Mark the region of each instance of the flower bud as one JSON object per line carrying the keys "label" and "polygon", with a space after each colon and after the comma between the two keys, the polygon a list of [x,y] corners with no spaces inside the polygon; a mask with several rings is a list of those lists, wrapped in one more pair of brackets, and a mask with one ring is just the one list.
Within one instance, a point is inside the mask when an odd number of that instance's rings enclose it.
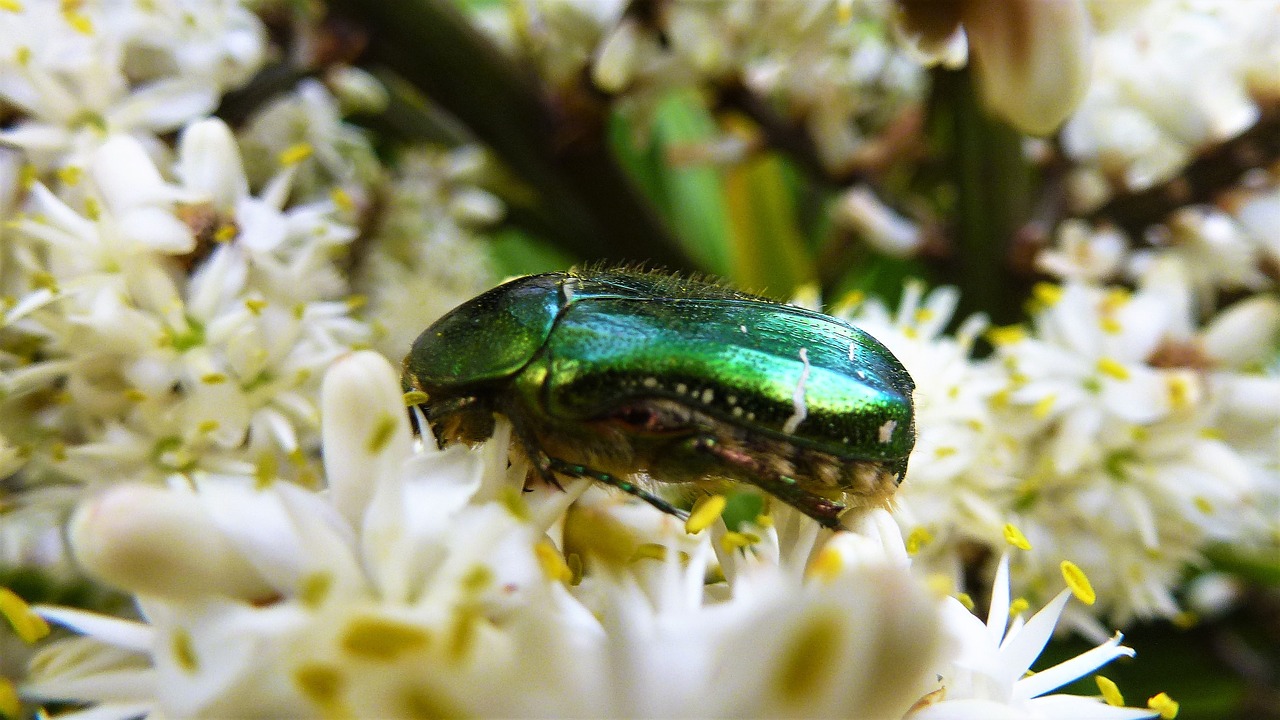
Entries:
{"label": "flower bud", "polygon": [[69,533],[74,555],[84,568],[103,581],[133,593],[179,600],[217,594],[248,600],[270,597],[274,592],[215,524],[194,493],[137,484],[118,485],[81,507],[71,519]]}

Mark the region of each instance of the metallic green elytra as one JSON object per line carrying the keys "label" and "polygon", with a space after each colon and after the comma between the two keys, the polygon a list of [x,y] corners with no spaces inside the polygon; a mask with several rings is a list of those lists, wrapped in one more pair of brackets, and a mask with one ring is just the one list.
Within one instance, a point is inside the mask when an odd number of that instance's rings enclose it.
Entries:
{"label": "metallic green elytra", "polygon": [[420,334],[405,362],[406,385],[427,394],[424,411],[440,443],[481,442],[493,434],[495,413],[510,420],[520,447],[549,482],[557,475],[589,478],[611,484],[675,515],[682,513],[650,491],[644,480],[712,487],[727,481],[752,484],[831,528],[838,527],[843,511],[884,506],[902,479],[915,438],[911,376],[884,345],[846,321],[707,283],[653,272],[615,269],[526,276],[506,283],[459,306]]}

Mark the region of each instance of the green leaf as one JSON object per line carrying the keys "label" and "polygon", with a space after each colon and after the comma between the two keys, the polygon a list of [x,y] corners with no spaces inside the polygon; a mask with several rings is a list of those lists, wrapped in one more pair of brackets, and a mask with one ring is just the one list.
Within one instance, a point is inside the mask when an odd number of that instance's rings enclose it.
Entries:
{"label": "green leaf", "polygon": [[651,152],[656,155],[656,163],[661,169],[662,200],[677,234],[690,254],[711,272],[726,276],[732,271],[730,252],[730,220],[727,214],[720,168],[708,163],[681,162],[676,159],[682,151],[718,141],[720,133],[714,119],[700,99],[687,92],[666,99],[659,107],[654,118],[654,141]]}
{"label": "green leaf", "polygon": [[1224,544],[1218,544],[1206,548],[1204,553],[1215,569],[1224,571],[1255,583],[1280,588],[1280,553],[1273,548],[1266,550],[1253,550],[1243,547]]}
{"label": "green leaf", "polygon": [[509,227],[495,233],[490,248],[490,256],[497,278],[563,270],[575,264],[573,258],[552,245],[518,229]]}
{"label": "green leaf", "polygon": [[726,181],[729,213],[734,231],[734,264],[733,279],[744,287],[783,299],[787,298],[801,284],[812,280],[816,274],[804,236],[799,227],[795,205],[783,160],[773,153],[752,158],[728,171]]}
{"label": "green leaf", "polygon": [[764,499],[758,492],[750,491],[739,491],[728,495],[726,506],[722,516],[727,528],[731,531],[737,531],[746,522],[753,522],[764,510]]}

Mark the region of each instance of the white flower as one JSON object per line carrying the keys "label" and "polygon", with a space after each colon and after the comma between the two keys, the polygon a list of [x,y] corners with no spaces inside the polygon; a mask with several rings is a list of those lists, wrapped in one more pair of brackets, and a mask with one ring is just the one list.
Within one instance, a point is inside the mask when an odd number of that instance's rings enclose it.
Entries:
{"label": "white flower", "polygon": [[249,177],[256,182],[265,182],[277,173],[277,163],[283,163],[294,167],[291,183],[293,195],[309,202],[327,200],[338,191],[345,195],[344,202],[355,208],[362,208],[370,203],[369,186],[379,179],[383,171],[376,157],[369,137],[360,129],[343,121],[339,102],[322,83],[309,79],[299,83],[296,89],[267,103],[249,119],[240,135]]}
{"label": "white flower", "polygon": [[801,3],[676,3],[645,23],[624,12],[626,4],[539,0],[510,8],[503,19],[490,12],[482,17],[484,26],[521,59],[534,63],[547,85],[558,93],[578,93],[580,78],[589,77],[598,90],[616,95],[615,103],[634,121],[642,134],[648,132],[658,106],[675,91],[741,83],[763,101],[777,105],[784,117],[797,119],[812,139],[819,162],[836,174],[870,162],[876,133],[918,103],[925,89],[925,74],[894,36],[892,26],[893,4],[882,0],[829,0]]}
{"label": "white flower", "polygon": [[421,148],[405,153],[387,194],[379,224],[354,283],[369,299],[366,315],[378,330],[377,347],[389,356],[404,354],[421,331],[449,310],[494,285],[493,273],[475,228],[496,221],[504,209],[496,198],[473,184],[490,164],[477,147],[463,147],[445,153]]}
{"label": "white flower", "polygon": [[[937,652],[936,602],[909,573],[893,522],[883,516],[814,550],[815,524],[807,542],[783,544],[765,528],[752,545],[713,544],[709,532],[690,539],[670,516],[656,516],[658,556],[592,572],[575,588],[563,551],[542,535],[587,484],[577,480],[563,492],[543,486],[522,494],[525,465],[506,466],[507,429],[483,448],[414,449],[395,371],[381,356],[365,351],[340,360],[326,377],[324,393],[326,496],[283,482],[259,483],[250,477],[199,477],[196,489],[119,485],[80,510],[70,530],[77,557],[94,575],[136,594],[146,622],[126,621],[65,608],[41,607],[43,616],[89,636],[55,643],[40,653],[23,692],[29,699],[94,703],[98,716],[290,714],[546,716],[901,716],[916,700]],[[717,555],[734,581],[718,595],[704,580]],[[813,550],[786,563],[768,559],[786,546]]]}
{"label": "white flower", "polygon": [[1089,75],[1091,31],[1087,8],[1082,0],[1058,0],[1053,2],[969,0],[946,4],[905,0],[900,3],[905,34],[914,41],[927,62],[941,62],[948,67],[961,65],[958,48],[967,45],[967,54],[973,62],[978,88],[988,109],[1025,132],[1042,136],[1055,130],[1076,106],[1086,89]]}
{"label": "white flower", "polygon": [[1136,253],[1132,261],[1135,272],[1139,277],[1152,272],[1171,272],[1159,266],[1175,263],[1195,296],[1202,314],[1211,309],[1217,293],[1222,289],[1244,289],[1259,290],[1269,283],[1259,267],[1259,248],[1240,223],[1226,213],[1213,208],[1198,206],[1187,206],[1179,209],[1170,215],[1166,223],[1150,233],[1158,249]]}
{"label": "white flower", "polygon": [[945,613],[946,626],[960,644],[957,656],[940,673],[941,699],[909,714],[910,720],[989,720],[997,718],[1069,719],[1086,718],[1154,718],[1160,713],[1145,709],[1110,706],[1098,698],[1048,693],[1103,666],[1118,657],[1135,655],[1132,649],[1120,645],[1120,635],[1079,656],[1031,674],[1029,670],[1049,640],[1072,592],[1067,588],[1027,621],[1016,610],[1010,617],[1009,558],[1005,554],[996,571],[986,623],[982,622],[954,598],[948,598]]}
{"label": "white flower", "polygon": [[[1203,146],[1229,139],[1251,126],[1259,117],[1255,80],[1276,46],[1278,24],[1272,18],[1275,2],[1153,0],[1115,17],[1095,38],[1092,80],[1080,108],[1062,130],[1062,144],[1068,155],[1082,166],[1074,172],[1100,175],[1118,190],[1141,190],[1172,178]],[[1096,6],[1119,5],[1105,2]]]}
{"label": "white flower", "polygon": [[222,91],[244,82],[263,60],[266,36],[258,19],[237,1],[195,2],[188,0],[161,0],[143,5],[122,0],[70,5],[42,2],[15,4],[0,11],[0,97],[21,110],[24,117],[0,133],[0,142],[23,148],[38,167],[81,167],[102,139],[129,134],[149,135],[169,132],[213,110]]}
{"label": "white flower", "polygon": [[954,556],[946,556],[965,538],[984,537],[998,541],[1005,520],[1001,503],[1005,485],[1014,481],[1007,476],[1010,460],[1000,454],[990,399],[1003,386],[998,367],[972,359],[973,344],[988,326],[985,316],[970,317],[951,337],[942,333],[952,317],[960,294],[953,288],[939,288],[925,294],[923,284],[909,281],[895,312],[872,300],[859,309],[852,321],[885,344],[907,369],[916,382],[914,400],[917,435],[906,478],[895,499],[895,516],[904,529],[913,555],[929,546],[930,561],[941,559],[950,574],[960,574]]}
{"label": "white flower", "polygon": [[1096,438],[1117,423],[1147,424],[1167,415],[1173,401],[1168,377],[1146,364],[1171,325],[1170,311],[1159,296],[1141,293],[1129,294],[1121,290],[1107,291],[1073,282],[1063,286],[1039,285],[1038,295],[1043,307],[1034,317],[1035,335],[1011,334],[1000,344],[999,353],[1011,377],[1007,399],[1032,411],[1024,422],[1027,429],[1054,423],[1057,429],[1051,448],[1053,463],[1058,472],[1069,472],[1097,455]]}
{"label": "white flower", "polygon": [[[4,428],[19,441],[32,444],[34,461],[84,482],[184,473],[194,467],[238,472],[287,460],[300,476],[307,473],[303,450],[315,442],[317,415],[312,394],[327,363],[369,335],[366,326],[350,318],[351,306],[340,297],[349,290],[332,252],[355,236],[332,200],[286,207],[292,171],[285,167],[259,198],[250,195],[234,140],[222,122],[209,119],[186,128],[178,147],[177,182],[166,181],[139,142],[127,136],[111,137],[89,156],[89,176],[78,183],[75,196],[64,200],[39,183],[32,188],[28,213],[13,222],[19,300],[4,316],[12,337],[27,337],[28,355],[39,349],[38,361],[8,369],[3,379],[8,401],[46,404],[40,424]],[[71,402],[51,404],[47,392],[57,383]],[[195,264],[188,276],[178,258]]]}
{"label": "white flower", "polygon": [[843,194],[834,212],[834,217],[874,248],[891,256],[906,257],[917,252],[924,239],[918,225],[903,217],[883,203],[867,188],[859,186],[850,189]]}
{"label": "white flower", "polygon": [[1058,228],[1055,248],[1042,250],[1036,257],[1037,268],[1062,280],[1082,282],[1103,282],[1113,279],[1120,271],[1128,249],[1128,241],[1117,229],[1105,227],[1092,230],[1082,221],[1073,219],[1065,222]]}

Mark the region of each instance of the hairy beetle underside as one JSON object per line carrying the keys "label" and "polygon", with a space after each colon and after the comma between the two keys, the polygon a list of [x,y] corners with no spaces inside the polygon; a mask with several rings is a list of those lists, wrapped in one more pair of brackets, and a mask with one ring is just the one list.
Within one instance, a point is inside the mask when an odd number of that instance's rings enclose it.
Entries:
{"label": "hairy beetle underside", "polygon": [[[570,424],[545,423],[526,428],[519,418],[527,417],[524,410],[508,407],[497,411],[513,420],[521,452],[553,483],[549,475],[566,470],[546,465],[549,457],[583,469],[582,474],[602,481],[601,472],[619,480],[647,480],[654,484],[684,484],[707,492],[731,481],[753,485],[829,527],[839,527],[839,516],[847,510],[859,512],[888,505],[901,478],[890,463],[844,458],[728,423],[672,400],[659,397],[631,403],[595,420]],[[459,408],[432,420],[433,430],[442,444],[461,442],[472,444],[487,439],[493,432],[493,415],[483,404],[461,404]],[[622,488],[653,503],[644,491],[633,486]]]}

